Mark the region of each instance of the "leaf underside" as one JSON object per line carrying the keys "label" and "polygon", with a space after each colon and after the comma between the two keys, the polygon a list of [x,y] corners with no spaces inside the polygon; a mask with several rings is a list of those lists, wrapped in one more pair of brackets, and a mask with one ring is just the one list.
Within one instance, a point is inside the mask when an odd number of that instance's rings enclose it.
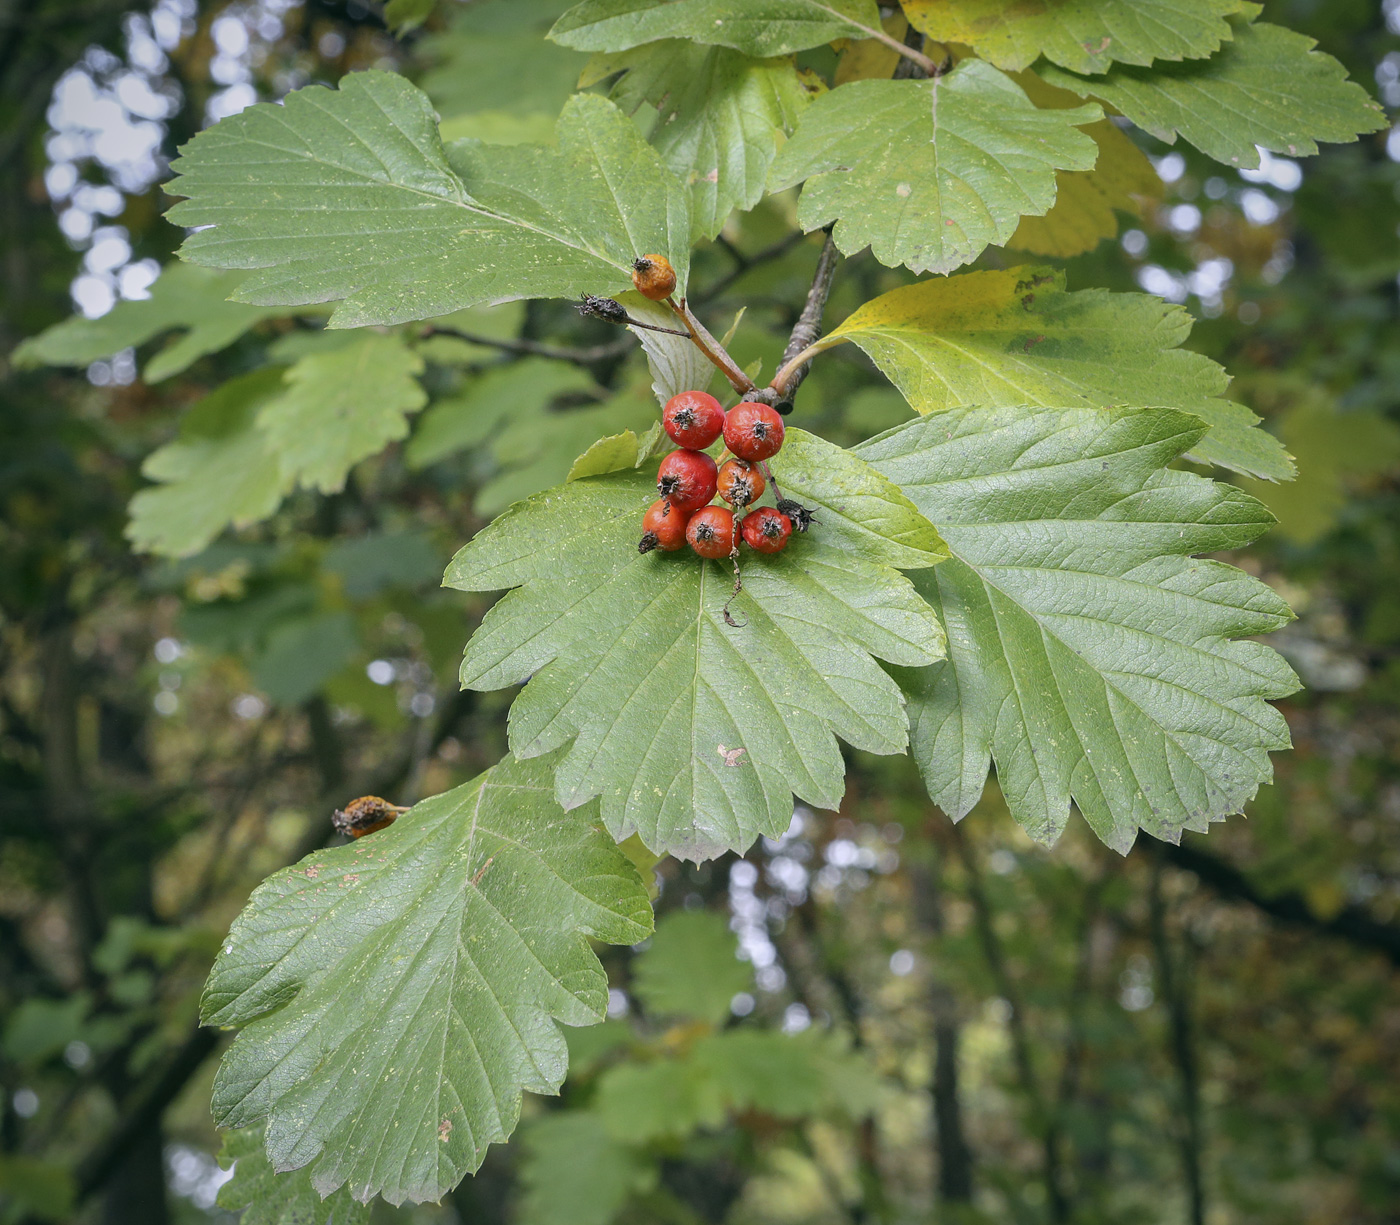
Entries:
{"label": "leaf underside", "polygon": [[606,1015],[608,980],[585,938],[634,944],[651,930],[650,905],[636,871],[595,824],[596,809],[563,814],[550,797],[553,762],[506,760],[471,783],[424,801],[388,828],[351,844],[318,852],[260,885],[231,931],[204,990],[203,1023],[242,1027],[215,1079],[213,1109],[219,1126],[244,1127],[265,1122],[267,1156],[279,1172],[308,1166],[312,1184],[323,1196],[346,1184],[361,1203],[378,1194],[392,1203],[436,1200],[482,1162],[489,1144],[507,1138],[518,1119],[522,1090],[554,1094],[566,1074],[566,1047],[557,1023],[588,1026]]}
{"label": "leaf underside", "polygon": [[510,742],[517,756],[531,757],[573,742],[556,769],[556,796],[568,808],[600,795],[604,822],[618,840],[636,831],[651,850],[699,860],[782,831],[790,823],[793,791],[812,804],[836,807],[845,774],[836,736],[870,752],[899,753],[907,744],[900,694],[873,659],[922,663],[942,656],[942,634],[935,618],[897,569],[933,565],[943,554],[936,532],[893,487],[837,447],[793,429],[773,467],[785,493],[817,506],[821,524],[774,557],[743,554],[743,590],[730,606],[740,629],[725,624],[722,611],[735,588],[731,567],[690,554],[637,553],[641,516],[655,496],[654,470],[581,479],[518,504],[462,548],[448,570],[444,584],[464,590],[514,589],[491,610],[468,646],[462,668],[463,687],[487,690],[529,681],[511,709]]}
{"label": "leaf underside", "polygon": [[771,57],[803,50],[881,26],[876,0],[585,0],[564,14],[552,29],[549,36],[563,45],[589,51],[619,51],[663,39],[687,39],[709,45],[726,46],[755,57]]}
{"label": "leaf underside", "polygon": [[989,244],[1002,244],[1012,237],[1022,216],[1045,214],[1056,201],[1055,170],[1089,170],[1098,152],[1093,137],[1077,129],[1103,117],[1095,106],[1039,110],[1015,82],[985,62],[968,60],[943,78],[930,81],[856,81],[826,93],[811,104],[771,168],[768,185],[775,192],[804,182],[797,215],[801,227],[810,231],[835,222],[833,237],[848,255],[869,246],[877,259],[890,266],[902,264],[917,272],[947,272],[976,258]]}
{"label": "leaf underside", "polygon": [[939,611],[949,633],[949,658],[928,668],[898,672],[910,701],[911,744],[934,800],[956,819],[969,812],[982,793],[990,760],[1011,813],[1037,839],[1051,843],[1063,829],[1073,800],[1103,842],[1125,853],[1140,828],[1169,842],[1236,811],[1272,776],[1268,752],[1289,747],[1288,725],[1268,702],[1295,691],[1297,680],[1277,652],[1241,637],[1269,632],[1292,619],[1286,604],[1267,587],[1233,567],[1192,555],[1247,545],[1273,521],[1263,505],[1236,488],[1163,466],[1194,445],[1203,427],[1178,411],[1025,407],[956,409],[891,430],[856,449],[940,525],[954,558],[915,581]]}
{"label": "leaf underside", "polygon": [[1225,370],[1204,356],[1180,348],[1190,331],[1191,317],[1184,309],[1147,294],[1117,294],[1101,289],[1065,292],[1063,273],[1047,269],[1023,268],[975,272],[897,289],[865,304],[830,334],[828,340],[847,337],[865,350],[919,413],[975,405],[1122,405],[1175,407],[1197,415],[1212,428],[1192,446],[1189,457],[1273,480],[1290,479],[1295,469],[1278,439],[1257,427],[1258,418],[1244,405],[1220,398],[1229,383]]}
{"label": "leaf underside", "polygon": [[258,269],[239,286],[240,300],[265,305],[337,302],[331,325],[346,327],[430,318],[478,303],[616,290],[629,284],[631,262],[642,253],[667,255],[684,289],[689,247],[688,194],[620,110],[598,95],[576,95],[565,107],[556,128],[560,148],[490,146],[464,139],[444,150],[428,98],[402,77],[374,70],[347,75],[336,90],[311,87],[288,94],[284,105],[259,104],[202,132],[182,150],[171,192],[188,197],[167,215],[178,224],[209,227],[187,237],[180,254],[191,261],[216,267]]}

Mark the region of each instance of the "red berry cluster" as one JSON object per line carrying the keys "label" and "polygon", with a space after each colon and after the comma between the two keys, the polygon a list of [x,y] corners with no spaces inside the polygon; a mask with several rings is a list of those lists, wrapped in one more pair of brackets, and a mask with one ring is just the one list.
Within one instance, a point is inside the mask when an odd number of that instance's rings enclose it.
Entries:
{"label": "red berry cluster", "polygon": [[[811,516],[792,502],[742,513],[763,494],[767,483],[759,464],[777,454],[785,439],[782,417],[766,404],[744,401],[725,413],[716,399],[703,391],[684,391],[673,397],[662,412],[666,433],[682,448],[664,458],[658,474],[659,499],[646,511],[639,551],[676,551],[688,543],[699,556],[712,559],[736,555],[739,539],[763,554],[781,552],[794,528],[793,510],[798,511],[797,528],[805,531]],[[732,457],[719,466],[702,451],[722,435]],[[717,493],[730,507],[710,505]]]}

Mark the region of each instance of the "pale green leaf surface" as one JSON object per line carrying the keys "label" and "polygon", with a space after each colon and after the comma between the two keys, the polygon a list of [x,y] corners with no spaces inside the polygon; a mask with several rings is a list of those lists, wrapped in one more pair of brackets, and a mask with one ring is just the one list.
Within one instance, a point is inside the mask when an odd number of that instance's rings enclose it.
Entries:
{"label": "pale green leaf surface", "polygon": [[874,0],[585,0],[567,11],[550,31],[550,38],[563,45],[589,51],[619,51],[663,39],[688,39],[704,44],[728,47],[759,58],[788,54],[881,27],[879,12]]}
{"label": "pale green leaf surface", "polygon": [[428,397],[415,377],[423,371],[423,359],[408,347],[401,336],[368,331],[345,347],[305,356],[287,371],[284,392],[261,408],[256,421],[280,462],[284,477],[328,493],[340,490],[354,464],[409,434],[407,415],[423,407]]}
{"label": "pale green leaf surface", "polygon": [[1076,73],[1106,72],[1115,62],[1146,66],[1156,60],[1193,59],[1212,55],[1233,33],[1225,17],[1248,9],[1246,0],[1019,0],[903,0],[910,23],[934,40],[969,45],[983,58],[1010,72],[1025,68],[1042,55]]}
{"label": "pale green leaf surface", "polygon": [[685,1017],[718,1026],[729,1016],[732,997],[753,987],[752,965],[738,960],[736,938],[722,915],[702,910],[672,912],[659,922],[650,946],[633,961],[632,988],[650,1017]]}
{"label": "pale green leaf surface", "polygon": [[228,300],[244,277],[241,273],[217,272],[176,261],[165,267],[146,300],[120,301],[110,312],[96,319],[74,316],[23,342],[15,351],[14,362],[22,368],[44,365],[83,366],[129,347],[138,347],[165,333],[178,330],[184,333],[147,359],[142,372],[146,383],[155,383],[187,369],[197,358],[224,348],[262,320],[295,312],[282,307],[259,307]]}
{"label": "pale green leaf surface", "polygon": [[1345,68],[1335,58],[1315,50],[1315,40],[1278,26],[1260,22],[1236,27],[1234,38],[1209,60],[1155,65],[1150,69],[1119,67],[1102,77],[1083,78],[1048,65],[1040,73],[1051,84],[1106,102],[1139,127],[1171,144],[1179,135],[1212,158],[1244,169],[1259,166],[1258,147],[1293,156],[1316,154],[1318,141],[1348,142],[1387,125],[1385,114],[1357,83],[1347,80]]}
{"label": "pale green leaf surface", "polygon": [[1229,378],[1215,362],[1180,347],[1188,336],[1192,317],[1182,308],[1145,294],[1115,294],[1100,289],[1065,292],[1063,274],[1040,268],[975,272],[897,289],[865,304],[826,337],[830,342],[846,336],[865,350],[920,414],[973,405],[1119,405],[1175,407],[1197,415],[1212,428],[1190,451],[1191,458],[1274,480],[1291,478],[1293,463],[1278,439],[1256,427],[1258,419],[1246,406],[1221,398]]}
{"label": "pale green leaf surface", "polygon": [[1272,775],[1268,752],[1289,747],[1287,723],[1267,701],[1297,689],[1293,673],[1274,650],[1243,638],[1279,628],[1292,618],[1286,604],[1265,585],[1228,565],[1193,555],[1245,546],[1273,522],[1264,506],[1236,488],[1163,467],[1193,445],[1204,427],[1177,411],[1020,407],[953,409],[895,429],[857,448],[939,524],[954,558],[915,581],[946,621],[949,657],[929,668],[898,673],[910,700],[911,746],[935,802],[956,819],[969,812],[982,793],[991,761],[1010,812],[1034,838],[1051,843],[1064,828],[1072,800],[1104,843],[1126,853],[1140,828],[1170,842],[1239,810]]}
{"label": "pale green leaf surface", "polygon": [[544,38],[554,21],[568,8],[571,0],[475,0],[457,8],[446,31],[427,36],[418,47],[423,58],[432,65],[420,83],[438,110],[449,121],[481,112],[500,112],[519,118],[547,117],[550,125],[572,93],[587,57]]}
{"label": "pale green leaf surface", "polygon": [[422,416],[404,453],[410,467],[424,467],[462,450],[481,445],[516,414],[536,419],[552,400],[561,395],[597,393],[593,379],[577,367],[543,358],[530,357],[490,370],[468,383],[461,391],[432,404]]}
{"label": "pale green leaf surface", "polygon": [[282,368],[268,367],[228,381],[189,410],[182,422],[179,438],[152,452],[141,471],[158,486],[143,490],[132,499],[126,534],[136,549],[182,558],[199,552],[228,526],[243,527],[267,517],[275,510],[291,486],[266,435],[254,425],[258,409],[275,398],[282,389]]}
{"label": "pale green leaf surface", "polygon": [[522,1090],[554,1094],[565,1076],[566,1046],[557,1024],[588,1025],[605,1016],[608,980],[584,937],[634,944],[651,930],[650,906],[637,873],[595,825],[596,810],[562,814],[549,796],[553,761],[517,762],[509,758],[472,782],[422,802],[386,829],[345,846],[316,853],[261,885],[232,929],[204,990],[203,1023],[243,1027],[219,1067],[212,1106],[219,1126],[245,1127],[266,1120],[267,1155],[279,1172],[308,1166],[313,1187],[325,1195],[346,1184],[362,1203],[377,1193],[392,1203],[435,1200],[480,1164],[490,1143],[506,1139],[518,1120]]}
{"label": "pale green leaf surface", "polygon": [[341,1188],[325,1199],[313,1186],[305,1169],[277,1174],[266,1156],[262,1126],[225,1131],[219,1158],[222,1165],[233,1167],[233,1176],[219,1188],[217,1202],[219,1207],[236,1212],[242,1210],[238,1225],[369,1225],[371,1208],[367,1205],[355,1202],[347,1188]]}
{"label": "pale green leaf surface", "polygon": [[646,432],[641,437],[634,431],[629,429],[616,434],[599,439],[578,456],[567,473],[566,480],[570,482],[592,476],[597,476],[639,466],[648,453]]}
{"label": "pale green leaf surface", "polygon": [[468,688],[493,689],[529,681],[510,712],[510,739],[516,754],[531,757],[573,741],[556,772],[556,796],[568,808],[601,794],[603,818],[616,839],[636,831],[651,850],[702,859],[788,828],[794,791],[811,803],[833,808],[840,800],[844,771],[836,736],[870,752],[897,753],[906,745],[900,699],[872,657],[898,662],[940,658],[943,639],[937,621],[895,567],[931,566],[943,556],[937,535],[895,488],[839,449],[793,428],[773,466],[783,489],[819,506],[820,523],[775,557],[743,556],[744,591],[731,604],[740,629],[726,625],[721,611],[733,592],[732,569],[686,552],[637,554],[641,516],[656,494],[651,470],[582,479],[518,504],[464,546],[448,568],[445,584],[465,591],[516,588],[495,605],[467,647],[461,682]]}
{"label": "pale green leaf surface", "polygon": [[613,1140],[592,1110],[568,1110],[534,1121],[522,1130],[520,1173],[522,1191],[518,1209],[520,1225],[609,1225],[634,1189],[647,1189],[655,1180],[655,1164],[635,1150]]}
{"label": "pale green leaf surface", "polygon": [[1013,80],[983,61],[966,60],[945,77],[930,81],[856,81],[824,94],[810,105],[770,170],[769,188],[776,191],[804,183],[798,209],[799,224],[810,232],[835,221],[834,237],[842,251],[852,255],[868,245],[877,259],[890,266],[902,264],[917,272],[946,272],[976,258],[990,244],[1002,244],[1012,237],[1022,216],[1046,214],[1056,199],[1055,170],[1089,170],[1099,147],[1080,127],[1103,117],[1097,106],[1039,110]]}
{"label": "pale green leaf surface", "polygon": [[690,190],[693,234],[698,238],[713,239],[734,209],[748,210],[764,195],[768,172],[784,136],[792,131],[809,98],[791,58],[754,59],[726,47],[703,46],[683,40],[664,40],[615,54],[598,54],[591,62],[580,84],[587,85],[620,72],[624,74],[611,90],[610,97],[629,114],[645,106],[657,108],[649,139],[664,161]]}
{"label": "pale green leaf surface", "polygon": [[628,119],[603,97],[578,95],[567,104],[557,124],[559,149],[461,141],[444,150],[428,97],[401,77],[376,70],[346,75],[337,91],[311,87],[288,94],[284,105],[258,104],[205,130],[184,148],[171,192],[189,197],[166,215],[177,224],[209,227],[189,236],[180,251],[192,263],[257,270],[239,285],[239,299],[263,305],[338,302],[330,323],[337,328],[431,318],[479,303],[616,290],[630,283],[631,263],[639,253],[667,254],[684,290],[689,246],[688,194]]}

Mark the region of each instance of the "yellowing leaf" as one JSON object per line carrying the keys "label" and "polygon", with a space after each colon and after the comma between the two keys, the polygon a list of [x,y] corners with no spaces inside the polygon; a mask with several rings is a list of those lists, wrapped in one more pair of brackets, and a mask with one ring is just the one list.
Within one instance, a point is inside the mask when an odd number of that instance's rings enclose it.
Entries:
{"label": "yellowing leaf", "polygon": [[[1041,256],[1068,258],[1094,249],[1102,240],[1116,237],[1118,230],[1117,210],[1142,215],[1142,200],[1160,198],[1163,183],[1148,158],[1111,120],[1104,119],[1083,129],[1099,145],[1099,153],[1092,171],[1061,171],[1057,177],[1057,197],[1054,206],[1043,216],[1025,216],[1006,246]],[[1052,108],[1074,105],[1075,95],[1048,85],[1032,73],[1023,73],[1017,79],[1037,106]]]}
{"label": "yellowing leaf", "polygon": [[1002,69],[1024,70],[1042,54],[1074,72],[1089,73],[1105,72],[1116,61],[1144,66],[1158,59],[1177,60],[1209,56],[1231,37],[1231,27],[1223,17],[1250,9],[1247,0],[903,0],[911,24],[936,41],[966,44]]}
{"label": "yellowing leaf", "polygon": [[1146,294],[1112,294],[1105,290],[1065,291],[1063,274],[1043,268],[969,273],[899,288],[864,305],[825,338],[824,345],[850,339],[862,347],[921,414],[969,405],[1120,405],[1177,407],[1200,417],[1212,428],[1189,452],[1193,458],[1272,479],[1288,479],[1294,469],[1280,442],[1256,427],[1258,418],[1243,405],[1220,398],[1229,382],[1224,370],[1204,356],[1181,349],[1192,323],[1187,311]]}

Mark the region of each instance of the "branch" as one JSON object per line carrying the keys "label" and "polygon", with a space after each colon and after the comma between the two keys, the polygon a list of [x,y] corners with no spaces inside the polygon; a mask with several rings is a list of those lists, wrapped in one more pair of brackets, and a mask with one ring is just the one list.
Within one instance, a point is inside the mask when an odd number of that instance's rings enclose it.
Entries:
{"label": "branch", "polygon": [[828,231],[802,312],[793,328],[778,371],[770,385],[779,400],[790,400],[810,368],[811,357],[829,345],[819,345],[822,315],[832,287],[836,266],[840,256],[831,233]]}
{"label": "branch", "polygon": [[574,348],[552,345],[528,339],[504,339],[488,337],[447,327],[428,326],[421,334],[426,337],[436,335],[453,337],[472,344],[493,348],[506,352],[539,356],[586,366],[609,360],[627,352],[631,344],[631,337],[622,337],[615,341],[586,348]]}
{"label": "branch", "polygon": [[1361,906],[1349,905],[1330,918],[1318,917],[1301,894],[1294,892],[1272,895],[1263,894],[1242,871],[1216,856],[1186,844],[1176,845],[1149,842],[1153,853],[1178,868],[1191,872],[1223,898],[1244,902],[1277,920],[1346,941],[1359,948],[1384,954],[1394,966],[1400,967],[1400,925],[1379,921]]}
{"label": "branch", "polygon": [[[835,14],[844,18],[850,25],[862,31],[866,37],[881,42],[918,67],[927,77],[938,77],[946,68],[947,64],[940,65],[922,53],[879,28],[868,27],[842,14]],[[818,7],[827,8],[826,4]],[[827,10],[836,13],[834,9]]]}
{"label": "branch", "polygon": [[737,365],[724,348],[689,309],[685,299],[681,299],[678,305],[674,300],[668,299],[672,309],[684,323],[692,340],[705,355],[725,376],[735,391],[743,395],[755,390],[755,385],[746,373]]}

